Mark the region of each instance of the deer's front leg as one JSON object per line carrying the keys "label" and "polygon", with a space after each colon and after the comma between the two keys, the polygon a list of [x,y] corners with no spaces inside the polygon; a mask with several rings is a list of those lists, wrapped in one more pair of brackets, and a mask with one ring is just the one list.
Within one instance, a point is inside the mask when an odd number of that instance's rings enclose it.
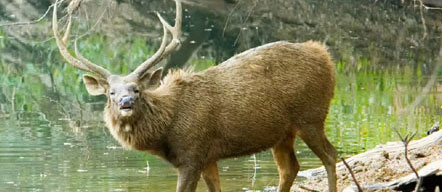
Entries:
{"label": "deer's front leg", "polygon": [[189,166],[184,166],[186,167],[182,167],[178,168],[178,175],[177,192],[193,192],[196,190],[197,184],[200,178],[201,172],[201,170],[195,167]]}

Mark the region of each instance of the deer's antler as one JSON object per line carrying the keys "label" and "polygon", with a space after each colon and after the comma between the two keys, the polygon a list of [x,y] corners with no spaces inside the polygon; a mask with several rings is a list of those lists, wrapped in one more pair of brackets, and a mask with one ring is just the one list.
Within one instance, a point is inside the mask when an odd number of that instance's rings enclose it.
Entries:
{"label": "deer's antler", "polygon": [[[173,27],[168,23],[165,20],[158,12],[157,15],[159,19],[163,26],[163,37],[161,45],[159,49],[153,56],[149,58],[140,65],[131,73],[127,76],[131,79],[138,79],[142,77],[145,72],[177,49],[180,44],[181,31],[182,19],[182,9],[181,0],[176,0],[176,15],[175,24]],[[112,74],[109,71],[100,66],[93,63],[81,55],[77,47],[77,41],[75,41],[75,50],[76,58],[68,52],[66,45],[68,41],[71,28],[72,20],[72,11],[68,11],[68,22],[65,33],[61,39],[58,29],[57,8],[58,0],[57,0],[54,6],[53,19],[53,29],[56,42],[60,52],[67,62],[79,69],[85,71],[93,73],[98,75],[105,80],[106,78]],[[171,41],[167,45],[167,37],[168,31],[171,33],[172,37]],[[70,4],[77,3],[78,5],[78,2],[74,0]],[[69,7],[75,7],[70,5]]]}
{"label": "deer's antler", "polygon": [[[102,67],[95,64],[86,59],[79,53],[75,41],[75,47],[76,57],[70,54],[66,46],[68,41],[71,28],[72,20],[72,11],[69,11],[68,23],[66,29],[64,36],[61,39],[59,32],[58,27],[57,8],[58,0],[57,0],[54,5],[52,24],[53,31],[56,41],[58,47],[60,52],[66,61],[75,67],[81,70],[96,74],[101,77],[99,78],[108,79],[106,78],[112,74],[107,70]],[[71,1],[71,3],[79,3],[76,1]]]}
{"label": "deer's antler", "polygon": [[[153,56],[149,58],[145,61],[139,66],[130,74],[129,73],[129,78],[133,78],[138,79],[142,77],[144,73],[171,53],[177,50],[180,43],[181,32],[182,18],[182,9],[181,0],[175,0],[176,4],[176,15],[175,24],[173,27],[168,23],[164,19],[161,15],[157,12],[158,17],[163,26],[163,37],[161,45],[159,49]],[[171,32],[172,38],[170,42],[166,47],[167,39],[167,31]]]}

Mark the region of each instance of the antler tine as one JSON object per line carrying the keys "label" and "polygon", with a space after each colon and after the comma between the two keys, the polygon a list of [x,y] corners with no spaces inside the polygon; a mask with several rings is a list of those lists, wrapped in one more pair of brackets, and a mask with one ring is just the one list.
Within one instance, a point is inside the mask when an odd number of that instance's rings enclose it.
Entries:
{"label": "antler tine", "polygon": [[[169,29],[172,35],[172,39],[171,42],[166,48],[165,52],[168,54],[169,54],[169,52],[176,49],[180,44],[180,39],[182,31],[181,29],[182,25],[182,9],[181,0],[175,0],[176,2],[176,17],[175,24],[173,28],[168,25]],[[169,24],[163,19],[162,18],[163,22],[161,23],[165,23]]]}
{"label": "antler tine", "polygon": [[60,52],[66,61],[75,67],[81,70],[97,74],[98,75],[102,78],[106,79],[107,77],[111,75],[111,73],[105,69],[89,61],[77,53],[78,54],[76,55],[81,57],[78,59],[70,54],[68,50],[66,45],[68,40],[72,22],[71,21],[71,15],[69,12],[68,25],[62,40],[61,38],[58,30],[58,26],[57,9],[58,0],[57,0],[54,5],[52,24],[53,31],[56,41],[58,47]]}
{"label": "antler tine", "polygon": [[81,61],[81,62],[85,64],[90,71],[91,72],[95,73],[101,76],[106,79],[107,77],[111,75],[111,73],[107,70],[102,67],[95,64],[90,61],[83,56],[82,55],[78,50],[77,45],[77,40],[79,39],[75,39],[74,45],[75,53],[77,57],[77,59]]}
{"label": "antler tine", "polygon": [[[136,68],[134,72],[129,75],[130,77],[139,78],[148,70],[156,64],[158,63],[164,58],[177,49],[180,44],[181,31],[182,19],[182,9],[181,0],[175,0],[176,4],[176,17],[175,24],[173,27],[157,12],[158,17],[163,26],[163,37],[161,45],[159,49],[153,56],[149,58]],[[167,37],[167,33],[166,28],[172,35],[172,39],[166,47]]]}
{"label": "antler tine", "polygon": [[[129,76],[136,79],[140,77],[143,73],[149,69],[156,63],[157,63],[166,48],[167,38],[167,29],[165,25],[163,25],[163,33],[162,42],[159,49],[155,53],[152,57],[149,58],[136,68],[136,70],[132,72]],[[157,15],[159,16],[158,12]]]}
{"label": "antler tine", "polygon": [[68,24],[64,35],[62,41],[63,39],[63,42],[66,46],[67,44],[67,43],[70,33],[72,20],[72,16],[70,13],[68,19]]}

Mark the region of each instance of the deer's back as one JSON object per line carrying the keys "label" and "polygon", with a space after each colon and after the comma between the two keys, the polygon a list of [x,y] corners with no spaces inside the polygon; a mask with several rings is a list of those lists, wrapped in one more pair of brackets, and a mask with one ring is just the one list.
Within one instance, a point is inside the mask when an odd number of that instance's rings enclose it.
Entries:
{"label": "deer's back", "polygon": [[178,127],[186,127],[185,131],[180,128],[179,132],[186,134],[192,133],[188,137],[200,137],[210,140],[211,146],[201,143],[205,147],[212,148],[209,156],[226,157],[256,152],[272,146],[288,134],[293,134],[293,124],[299,124],[320,121],[324,121],[333,92],[334,82],[334,69],[326,48],[318,43],[310,42],[299,44],[284,42],[277,42],[253,49],[237,55],[217,66],[196,74],[187,86],[182,92],[182,96],[179,100],[181,111],[177,121]]}
{"label": "deer's back", "polygon": [[[253,122],[267,117],[281,121],[290,116],[295,118],[306,111],[317,110],[326,115],[330,100],[333,96],[334,83],[335,79],[334,75],[334,67],[327,50],[323,45],[315,42],[298,43],[280,42],[275,42],[245,52],[235,56],[218,66],[206,71],[205,77],[212,77],[208,83],[214,82],[213,91],[219,107],[220,111],[231,114],[242,119],[253,119]],[[311,118],[306,117],[302,117],[302,121],[317,121],[317,115]],[[255,114],[257,118],[253,118]]]}

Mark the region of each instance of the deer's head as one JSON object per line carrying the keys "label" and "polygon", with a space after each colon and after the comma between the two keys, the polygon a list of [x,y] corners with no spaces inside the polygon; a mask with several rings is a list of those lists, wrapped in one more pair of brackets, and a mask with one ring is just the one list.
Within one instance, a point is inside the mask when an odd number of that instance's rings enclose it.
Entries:
{"label": "deer's head", "polygon": [[[68,51],[66,46],[68,41],[72,22],[72,11],[68,11],[68,22],[64,36],[61,38],[58,28],[57,9],[58,0],[54,5],[52,26],[57,45],[61,54],[68,63],[81,70],[92,73],[93,75],[84,74],[83,79],[88,93],[92,95],[106,95],[108,99],[108,105],[114,111],[118,111],[119,115],[126,117],[132,116],[134,112],[137,112],[137,105],[140,99],[140,94],[145,90],[158,86],[161,78],[162,70],[161,68],[151,72],[148,70],[177,49],[180,43],[182,16],[182,9],[180,0],[176,0],[176,19],[173,27],[164,20],[158,12],[157,15],[163,26],[163,37],[161,45],[159,49],[153,56],[149,58],[140,65],[131,73],[125,76],[112,74],[107,70],[100,66],[93,63],[81,55],[77,48],[77,42],[75,39],[75,56],[71,55]],[[168,44],[167,38],[168,32],[171,32],[172,38]]]}

